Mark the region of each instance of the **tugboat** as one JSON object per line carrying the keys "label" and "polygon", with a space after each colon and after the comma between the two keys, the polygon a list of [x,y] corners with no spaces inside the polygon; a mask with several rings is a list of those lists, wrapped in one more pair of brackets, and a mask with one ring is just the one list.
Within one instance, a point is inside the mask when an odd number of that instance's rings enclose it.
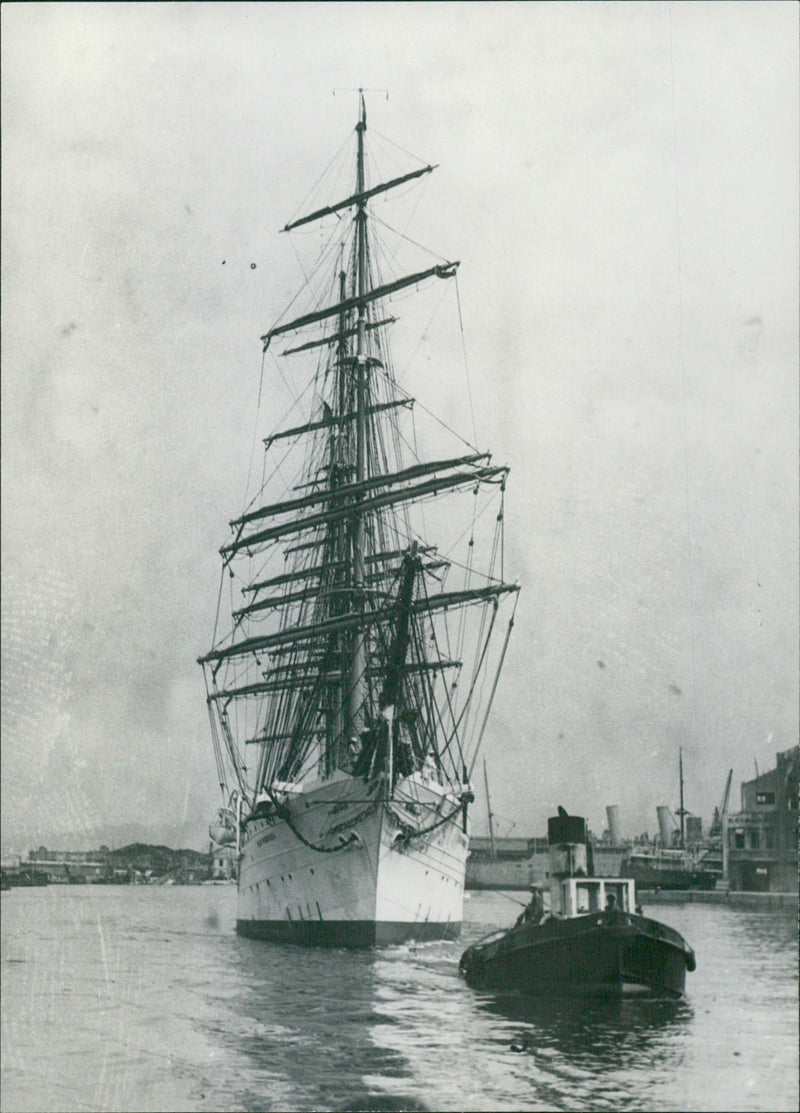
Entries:
{"label": "tugboat", "polygon": [[676,998],[684,994],[686,973],[696,968],[694,951],[677,931],[642,914],[636,903],[635,882],[627,878],[594,878],[585,820],[560,808],[558,816],[548,819],[551,889],[550,911],[545,913],[541,893],[536,890],[530,905],[510,929],[492,933],[464,951],[458,968],[470,986],[526,996],[558,996],[577,993],[590,996],[642,991]]}

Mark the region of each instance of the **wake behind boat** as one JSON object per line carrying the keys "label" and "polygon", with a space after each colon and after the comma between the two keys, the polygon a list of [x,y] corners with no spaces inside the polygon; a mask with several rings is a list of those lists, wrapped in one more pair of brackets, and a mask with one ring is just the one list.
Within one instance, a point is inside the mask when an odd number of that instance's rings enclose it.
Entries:
{"label": "wake behind boat", "polygon": [[[296,364],[305,369],[307,388],[300,396],[300,414],[265,439],[265,481],[232,524],[232,537],[222,549],[222,587],[236,590],[230,623],[201,660],[224,805],[213,829],[218,844],[234,844],[238,862],[238,933],[259,938],[307,944],[354,946],[454,937],[460,931],[468,837],[469,777],[497,684],[514,616],[503,631],[498,615],[502,603],[519,589],[503,577],[503,498],[508,469],[465,440],[439,460],[417,451],[412,399],[401,385],[390,353],[388,300],[432,281],[455,280],[458,263],[444,260],[397,276],[396,260],[383,257],[371,205],[386,194],[409,190],[435,168],[427,164],[372,184],[367,179],[366,110],[362,96],[350,193],[286,224],[285,232],[320,224],[329,234],[309,274],[306,312],[274,325],[261,339],[271,358],[277,338],[299,333],[281,353],[299,383]],[[420,508],[432,502],[428,520],[438,535],[429,534]],[[443,423],[437,429],[439,441],[454,435]]]}
{"label": "wake behind boat", "polygon": [[642,989],[673,998],[684,993],[686,972],[695,970],[695,954],[677,930],[642,915],[636,905],[634,880],[592,877],[588,856],[585,820],[562,812],[547,822],[551,864],[551,909],[549,913],[535,899],[511,929],[494,933],[468,948],[460,959],[460,971],[472,986],[528,996],[545,996],[611,994]]}

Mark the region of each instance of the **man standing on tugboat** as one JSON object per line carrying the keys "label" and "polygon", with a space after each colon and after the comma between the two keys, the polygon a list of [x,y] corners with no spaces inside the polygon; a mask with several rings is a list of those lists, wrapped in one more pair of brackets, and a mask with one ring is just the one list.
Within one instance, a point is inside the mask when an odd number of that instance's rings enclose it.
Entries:
{"label": "man standing on tugboat", "polygon": [[531,885],[531,897],[529,903],[517,919],[515,926],[519,926],[523,924],[538,924],[544,915],[544,904],[542,891],[539,886]]}
{"label": "man standing on tugboat", "polygon": [[614,894],[608,894],[606,904],[605,912],[608,922],[613,923],[622,919],[621,914],[616,902],[616,898]]}

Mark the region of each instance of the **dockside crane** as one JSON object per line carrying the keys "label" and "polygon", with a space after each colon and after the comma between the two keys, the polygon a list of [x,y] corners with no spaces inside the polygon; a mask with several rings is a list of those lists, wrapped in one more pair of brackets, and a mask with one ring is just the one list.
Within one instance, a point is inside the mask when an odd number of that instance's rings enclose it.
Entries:
{"label": "dockside crane", "polygon": [[730,769],[727,776],[725,787],[721,803],[715,810],[710,831],[710,836],[715,837],[721,836],[724,819],[725,815],[727,814],[733,773],[733,769]]}

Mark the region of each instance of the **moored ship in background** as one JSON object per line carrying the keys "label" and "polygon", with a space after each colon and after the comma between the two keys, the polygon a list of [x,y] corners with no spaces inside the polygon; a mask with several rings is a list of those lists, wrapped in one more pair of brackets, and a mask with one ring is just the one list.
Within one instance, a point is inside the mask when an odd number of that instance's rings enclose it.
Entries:
{"label": "moored ship in background", "polygon": [[[372,184],[367,180],[366,111],[362,94],[350,192],[285,225],[285,232],[319,223],[330,232],[310,275],[307,312],[272,327],[262,338],[266,353],[277,338],[291,332],[305,335],[280,354],[306,366],[306,389],[299,397],[299,416],[265,439],[265,481],[232,524],[232,539],[221,549],[223,585],[241,589],[227,628],[215,632],[212,649],[202,658],[223,806],[214,829],[220,845],[235,845],[238,863],[237,932],[251,937],[307,944],[355,946],[452,937],[461,929],[471,772],[490,709],[513,621],[500,622],[501,604],[519,590],[503,574],[503,497],[508,470],[466,440],[438,460],[419,450],[412,399],[398,381],[390,349],[388,299],[433,280],[455,280],[458,263],[445,260],[397,277],[396,260],[383,256],[372,209],[374,199],[417,183],[435,168],[427,164]],[[442,423],[435,443],[454,436]],[[435,500],[427,527],[421,507]]]}
{"label": "moored ship in background", "polygon": [[[658,806],[659,841],[654,844],[633,846],[621,864],[620,875],[635,880],[639,888],[673,890],[712,890],[722,878],[722,862],[709,846],[702,845],[700,820],[696,821],[696,835],[687,841],[687,818],[695,820],[684,806],[684,786],[682,749],[679,753],[679,782],[680,802],[677,812],[680,824],[675,824],[668,807],[664,805]],[[730,775],[726,791],[725,807],[730,784]]]}
{"label": "moored ship in background", "polygon": [[723,876],[721,868],[717,868],[716,860],[702,852],[698,854],[687,850],[653,847],[635,847],[625,856],[620,869],[620,876],[632,878],[640,889],[689,890],[712,890]]}

